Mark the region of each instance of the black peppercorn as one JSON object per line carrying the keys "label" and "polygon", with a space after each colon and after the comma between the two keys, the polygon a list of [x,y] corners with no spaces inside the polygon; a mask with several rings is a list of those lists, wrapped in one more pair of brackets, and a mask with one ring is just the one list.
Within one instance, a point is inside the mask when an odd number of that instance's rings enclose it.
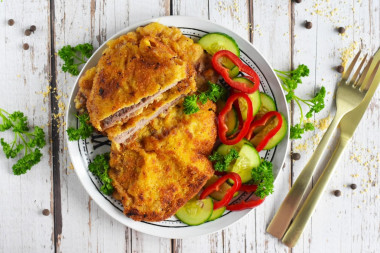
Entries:
{"label": "black peppercorn", "polygon": [[312,27],[312,22],[308,21],[305,22],[305,26],[307,29],[311,29]]}
{"label": "black peppercorn", "polygon": [[336,69],[339,73],[343,73],[344,71],[344,67],[341,65],[340,65],[336,67]]}
{"label": "black peppercorn", "polygon": [[102,88],[99,89],[99,94],[102,95],[104,91],[104,89]]}
{"label": "black peppercorn", "polygon": [[9,19],[8,21],[8,25],[11,26],[13,26],[15,22],[13,19]]}
{"label": "black peppercorn", "polygon": [[35,25],[31,25],[33,26],[30,26],[29,30],[33,32],[33,34],[36,30],[36,26]]}
{"label": "black peppercorn", "polygon": [[292,153],[291,158],[294,160],[299,160],[301,156],[300,155],[299,153]]}
{"label": "black peppercorn", "polygon": [[357,188],[357,185],[356,184],[351,184],[350,186],[352,190],[353,188],[353,190]]}
{"label": "black peppercorn", "polygon": [[23,49],[26,50],[30,49],[29,48],[29,44],[28,43],[24,43],[23,45]]}
{"label": "black peppercorn", "polygon": [[44,209],[42,212],[42,213],[44,216],[48,216],[50,213],[51,212],[47,209]]}
{"label": "black peppercorn", "polygon": [[339,190],[335,190],[334,193],[335,196],[337,197],[341,196],[341,191]]}
{"label": "black peppercorn", "polygon": [[338,30],[339,33],[341,34],[345,33],[345,28],[343,27],[339,27]]}
{"label": "black peppercorn", "polygon": [[30,36],[31,34],[31,30],[27,29],[27,31],[26,29],[24,33],[26,36]]}
{"label": "black peppercorn", "polygon": [[297,3],[301,3],[303,1],[301,0],[293,0]]}

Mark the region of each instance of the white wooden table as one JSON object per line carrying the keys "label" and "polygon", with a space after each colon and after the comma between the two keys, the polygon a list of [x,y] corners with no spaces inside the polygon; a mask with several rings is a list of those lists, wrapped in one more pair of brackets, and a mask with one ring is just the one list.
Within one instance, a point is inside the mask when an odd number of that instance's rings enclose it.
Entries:
{"label": "white wooden table", "polygon": [[[380,196],[379,187],[380,101],[379,90],[373,100],[324,196],[304,234],[295,248],[289,249],[265,232],[266,227],[297,176],[310,156],[318,138],[323,132],[323,127],[308,134],[301,140],[292,141],[290,149],[301,154],[301,160],[292,161],[288,155],[275,185],[275,193],[267,199],[263,205],[229,228],[214,234],[186,240],[173,240],[154,237],[134,231],[116,222],[93,202],[79,182],[67,154],[63,128],[58,126],[65,120],[62,114],[75,78],[60,71],[62,62],[55,53],[64,45],[90,42],[96,47],[122,28],[141,20],[167,15],[185,15],[201,17],[226,26],[252,42],[266,58],[275,69],[287,70],[303,62],[310,67],[311,73],[297,91],[300,96],[311,96],[322,84],[328,89],[326,108],[315,117],[317,121],[335,113],[334,88],[340,75],[333,68],[341,63],[341,55],[351,56],[346,49],[352,47],[362,47],[365,52],[374,53],[380,45],[380,0],[330,0],[319,1],[303,0],[300,4],[279,0],[234,0],[141,0],[135,1],[107,0],[2,0],[0,4],[0,107],[10,111],[23,110],[35,125],[43,125],[48,135],[48,144],[44,149],[43,161],[23,176],[14,176],[11,169],[12,163],[0,151],[0,252],[345,252],[380,252]],[[37,31],[27,38],[23,32],[32,25],[36,25]],[[342,37],[335,29],[340,26],[346,27],[346,34]],[[314,26],[310,29],[304,28],[305,19],[311,21]],[[337,189],[341,190],[342,197],[335,197],[331,192]],[[297,109],[291,114],[294,122],[298,119],[299,113]],[[354,191],[348,186],[354,182],[359,187]],[[22,50],[23,42],[30,45],[29,50]],[[47,217],[41,213],[45,208],[51,212]],[[14,19],[15,23],[12,27],[6,23],[10,19]],[[47,93],[47,86],[51,86],[52,93]],[[8,138],[7,134],[1,133],[1,137]]]}

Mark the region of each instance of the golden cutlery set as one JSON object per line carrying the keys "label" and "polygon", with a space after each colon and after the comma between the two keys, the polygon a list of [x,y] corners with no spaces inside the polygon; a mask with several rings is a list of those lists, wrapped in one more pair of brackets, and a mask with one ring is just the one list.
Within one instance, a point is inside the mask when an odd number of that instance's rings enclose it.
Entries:
{"label": "golden cutlery set", "polygon": [[[355,71],[351,78],[350,77],[360,56],[360,50],[356,55],[348,68],[343,75],[336,92],[336,102],[337,110],[334,118],[314,153],[298,177],[275,215],[267,228],[267,232],[276,237],[282,240],[284,244],[290,247],[294,247],[297,242],[324,192],[334,170],[339,163],[339,159],[353,135],[363,116],[380,82],[380,48],[375,55],[368,62],[360,75],[360,73],[366,61],[367,54],[363,59]],[[301,203],[314,172],[338,125],[340,128],[340,134],[339,139],[333,154],[324,170],[303,204]]]}

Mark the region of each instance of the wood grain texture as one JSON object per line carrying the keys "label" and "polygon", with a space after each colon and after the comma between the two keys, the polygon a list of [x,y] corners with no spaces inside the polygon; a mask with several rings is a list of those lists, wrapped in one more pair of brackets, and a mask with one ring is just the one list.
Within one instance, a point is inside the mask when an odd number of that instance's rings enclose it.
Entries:
{"label": "wood grain texture", "polygon": [[[39,93],[49,84],[50,58],[49,2],[45,0],[37,1],[5,1],[0,4],[0,32],[1,36],[0,43],[1,58],[0,63],[0,107],[10,112],[18,110],[23,111],[29,120],[30,127],[43,126],[46,133],[47,146],[42,150],[43,156],[41,162],[25,174],[20,176],[14,176],[11,168],[17,159],[6,159],[2,151],[0,153],[0,191],[2,195],[0,199],[0,252],[54,252],[53,231],[53,215],[43,216],[42,209],[48,209],[53,212],[51,156],[48,154],[51,147],[48,134],[48,124],[50,120],[49,106],[50,100],[43,102],[43,96]],[[36,25],[37,29],[35,33],[28,37],[24,35],[24,31],[32,25]],[[7,141],[11,141],[12,133],[8,131],[0,134]],[[23,50],[22,44],[27,42],[30,46],[29,50]],[[8,19],[13,19],[16,23],[9,27],[7,23]]]}

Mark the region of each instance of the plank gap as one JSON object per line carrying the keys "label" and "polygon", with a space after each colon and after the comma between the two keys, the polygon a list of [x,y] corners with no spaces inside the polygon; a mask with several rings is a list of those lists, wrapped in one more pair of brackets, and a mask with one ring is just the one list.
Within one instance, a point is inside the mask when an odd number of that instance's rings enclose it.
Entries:
{"label": "plank gap", "polygon": [[58,117],[56,120],[53,116],[59,114],[58,100],[56,99],[57,91],[57,86],[55,49],[55,5],[54,0],[50,0],[50,68],[50,74],[51,76],[50,81],[51,91],[50,95],[51,109],[51,131],[52,147],[51,154],[52,152],[53,178],[53,204],[54,208],[53,212],[54,218],[54,248],[55,252],[59,252],[60,238],[62,231],[62,221],[61,198],[60,174],[59,147],[60,149],[59,141],[60,135],[59,137]]}

